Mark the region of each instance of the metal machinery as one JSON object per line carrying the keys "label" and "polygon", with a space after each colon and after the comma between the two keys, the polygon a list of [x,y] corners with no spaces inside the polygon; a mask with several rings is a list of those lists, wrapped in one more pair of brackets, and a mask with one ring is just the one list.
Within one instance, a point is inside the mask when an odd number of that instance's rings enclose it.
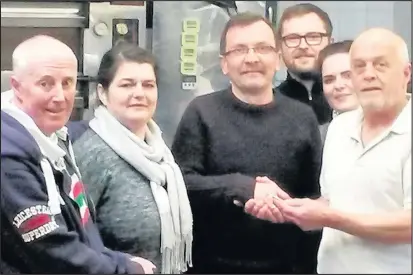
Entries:
{"label": "metal machinery", "polygon": [[[120,1],[106,2],[98,1],[92,2],[58,1],[50,2],[32,1],[28,2],[18,1],[1,1],[1,57],[2,85],[7,86],[7,72],[12,66],[11,53],[17,45],[24,40],[37,34],[46,34],[58,38],[72,48],[79,60],[78,91],[76,98],[75,109],[72,115],[72,119],[90,118],[94,100],[95,78],[101,57],[118,40],[126,40],[137,44],[142,47],[146,47],[146,8],[143,1]],[[8,87],[2,87],[2,91]]]}
{"label": "metal machinery", "polygon": [[[25,39],[38,34],[47,34],[58,38],[71,47],[77,56],[80,57],[82,52],[82,30],[88,23],[87,16],[87,5],[76,4],[48,3],[39,3],[7,2],[3,1],[1,4],[1,59],[2,81],[2,92],[9,89],[9,77],[12,66],[12,52],[17,45]],[[76,110],[80,110],[84,106],[82,91],[76,99]],[[79,58],[79,86],[83,86],[83,74],[81,73],[83,65],[83,58]],[[79,112],[72,112],[75,114]]]}
{"label": "metal machinery", "polygon": [[155,119],[163,130],[166,143],[170,145],[181,117],[187,105],[194,97],[228,87],[229,80],[222,74],[219,59],[219,46],[221,33],[230,16],[238,12],[249,11],[275,18],[274,6],[277,1],[154,1],[153,12],[152,49],[159,62],[158,86],[159,92],[158,104]]}
{"label": "metal machinery", "polygon": [[56,37],[71,47],[79,59],[78,91],[75,110],[71,119],[88,119],[92,116],[96,87],[95,78],[102,55],[120,39],[130,41],[142,47],[152,49],[158,61],[158,86],[159,98],[155,118],[163,130],[166,142],[170,144],[181,116],[188,103],[195,97],[225,87],[229,81],[222,75],[219,63],[219,46],[220,34],[230,15],[237,12],[249,10],[262,14],[274,19],[274,8],[276,1],[174,1],[170,2],[162,1],[55,1],[51,2],[31,1],[1,1],[1,53],[2,91],[6,90],[8,73],[3,71],[11,70],[11,55],[14,48],[25,39],[38,34],[46,34]]}

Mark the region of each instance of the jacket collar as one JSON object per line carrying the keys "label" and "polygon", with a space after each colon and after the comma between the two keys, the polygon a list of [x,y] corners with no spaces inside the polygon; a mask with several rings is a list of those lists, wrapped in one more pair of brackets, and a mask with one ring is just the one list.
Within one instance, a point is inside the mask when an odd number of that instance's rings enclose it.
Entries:
{"label": "jacket collar", "polygon": [[[311,90],[311,94],[318,94],[322,93],[322,85],[320,79],[314,79],[314,82]],[[287,72],[287,76],[286,80],[287,82],[292,84],[301,86],[302,88],[306,89],[306,87],[299,81],[294,78],[288,70]]]}

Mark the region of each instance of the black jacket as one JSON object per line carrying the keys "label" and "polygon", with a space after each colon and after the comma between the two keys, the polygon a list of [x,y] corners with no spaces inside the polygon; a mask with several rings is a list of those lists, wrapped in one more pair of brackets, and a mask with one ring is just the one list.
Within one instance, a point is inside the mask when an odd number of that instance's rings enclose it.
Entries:
{"label": "black jacket", "polygon": [[311,106],[317,118],[319,125],[322,125],[332,120],[332,110],[324,96],[322,88],[322,83],[319,81],[315,81],[311,91],[311,98],[308,92],[304,85],[294,79],[288,74],[286,80],[280,84],[277,88],[282,93],[287,96],[291,98],[299,101]]}

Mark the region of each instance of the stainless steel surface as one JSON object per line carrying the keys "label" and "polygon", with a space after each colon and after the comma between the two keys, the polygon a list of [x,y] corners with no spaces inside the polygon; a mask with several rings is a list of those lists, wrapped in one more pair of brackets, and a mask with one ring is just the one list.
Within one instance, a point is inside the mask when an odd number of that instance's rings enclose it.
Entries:
{"label": "stainless steel surface", "polygon": [[16,46],[22,42],[26,39],[39,34],[49,35],[55,37],[68,45],[74,52],[78,57],[82,55],[81,35],[82,29],[78,28],[63,28],[49,27],[37,28],[15,27],[5,27],[1,26],[1,70],[12,70],[12,53]]}
{"label": "stainless steel surface", "polygon": [[82,65],[82,42],[83,29],[88,27],[88,17],[86,16],[88,7],[87,3],[65,2],[28,2],[20,1],[5,2],[1,2],[1,70],[12,70],[11,56],[14,49],[17,45],[26,39],[39,34],[49,35],[55,37],[65,43],[79,56],[80,68]]}
{"label": "stainless steel surface", "polygon": [[[229,80],[222,74],[219,57],[219,46],[221,33],[229,17],[226,10],[205,1],[154,1],[153,35],[152,45],[153,51],[159,62],[158,81],[158,103],[155,118],[163,131],[166,143],[170,145],[181,117],[189,102],[197,96],[222,89],[229,85]],[[183,19],[192,18],[199,20],[200,28],[198,35],[196,75],[196,87],[192,89],[183,89],[183,76],[180,72],[181,34],[183,27]],[[265,1],[236,1],[238,12],[249,11],[265,15]]]}
{"label": "stainless steel surface", "polygon": [[82,72],[86,75],[96,76],[100,61],[104,53],[112,47],[112,41],[113,19],[139,19],[139,25],[138,33],[139,41],[139,45],[145,48],[146,46],[146,6],[110,5],[110,2],[103,2],[101,3],[90,3],[89,28],[84,30],[84,35],[83,44],[85,65]]}
{"label": "stainless steel surface", "polygon": [[1,26],[4,27],[77,27],[85,27],[87,23],[87,20],[85,16],[82,12],[85,4],[73,2],[60,3],[58,2],[38,2],[34,3],[28,2],[14,2],[1,2]]}
{"label": "stainless steel surface", "polygon": [[268,9],[268,17],[272,22],[274,17],[273,7],[269,6]]}
{"label": "stainless steel surface", "polygon": [[74,51],[79,61],[79,75],[78,84],[79,94],[83,97],[84,103],[80,98],[76,99],[76,110],[83,105],[90,108],[84,112],[84,118],[91,118],[95,97],[96,84],[92,81],[96,75],[100,61],[104,53],[111,48],[114,41],[119,38],[134,41],[143,47],[147,47],[146,34],[146,6],[137,6],[135,2],[130,5],[126,2],[121,5],[112,5],[108,2],[94,2],[84,1],[80,2],[68,1],[42,2],[9,1],[1,3],[1,70],[12,70],[12,64],[11,55],[16,46],[27,38],[40,34],[53,36],[65,43]]}
{"label": "stainless steel surface", "polygon": [[81,17],[70,15],[59,17],[47,15],[36,15],[36,16],[20,13],[15,13],[13,14],[8,14],[4,16],[2,14],[1,22],[1,26],[4,27],[49,27],[51,26],[59,28],[60,27],[80,27],[84,26],[85,18]]}
{"label": "stainless steel surface", "polygon": [[[83,70],[83,30],[88,27],[88,3],[58,2],[17,2],[1,2],[1,70],[2,68],[1,79],[2,84],[1,91],[3,92],[10,89],[10,79],[12,67],[12,53],[17,45],[29,38],[40,34],[53,36],[68,45],[78,57],[79,61],[79,69]],[[79,90],[76,96],[74,110],[72,113],[72,119],[81,119],[83,116],[84,101],[81,95],[89,92]]]}
{"label": "stainless steel surface", "polygon": [[[105,52],[112,47],[113,37],[113,31],[125,31],[124,26],[122,26],[123,28],[118,29],[113,24],[114,20],[119,19],[134,19],[139,21],[137,37],[139,46],[146,48],[147,46],[146,27],[146,6],[118,5],[112,5],[108,2],[103,2],[101,3],[90,3],[89,28],[84,30],[83,45],[83,57],[84,63],[83,70],[83,74],[94,77],[97,73],[100,61]],[[89,86],[89,96],[88,101],[89,107],[84,114],[84,118],[88,119],[92,117],[96,99],[96,83],[90,81]],[[129,27],[127,31],[132,31]]]}
{"label": "stainless steel surface", "polygon": [[12,71],[4,70],[6,71],[1,71],[1,92],[4,92],[10,90],[11,87],[10,82],[10,78],[13,72]]}

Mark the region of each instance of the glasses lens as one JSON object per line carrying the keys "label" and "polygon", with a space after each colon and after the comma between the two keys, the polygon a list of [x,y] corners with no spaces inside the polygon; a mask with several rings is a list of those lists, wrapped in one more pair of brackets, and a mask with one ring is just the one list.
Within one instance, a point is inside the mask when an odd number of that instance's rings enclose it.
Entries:
{"label": "glasses lens", "polygon": [[240,56],[244,55],[248,53],[248,48],[238,48],[228,51],[226,55],[229,56]]}
{"label": "glasses lens", "polygon": [[310,33],[305,36],[305,39],[308,45],[319,45],[321,43],[322,39],[322,34],[320,33]]}
{"label": "glasses lens", "polygon": [[262,45],[264,46],[259,46],[254,48],[254,51],[259,54],[268,54],[274,51],[274,48],[272,46],[266,45]]}
{"label": "glasses lens", "polygon": [[304,36],[300,36],[301,35],[294,34],[286,36],[283,38],[284,42],[287,47],[294,48],[299,46],[301,42],[301,39],[304,37],[305,41],[308,45],[318,45],[322,42],[323,34],[321,33],[309,33]]}
{"label": "glasses lens", "polygon": [[299,46],[301,38],[300,36],[296,35],[290,35],[285,37],[284,38],[284,42],[287,47],[295,47]]}

